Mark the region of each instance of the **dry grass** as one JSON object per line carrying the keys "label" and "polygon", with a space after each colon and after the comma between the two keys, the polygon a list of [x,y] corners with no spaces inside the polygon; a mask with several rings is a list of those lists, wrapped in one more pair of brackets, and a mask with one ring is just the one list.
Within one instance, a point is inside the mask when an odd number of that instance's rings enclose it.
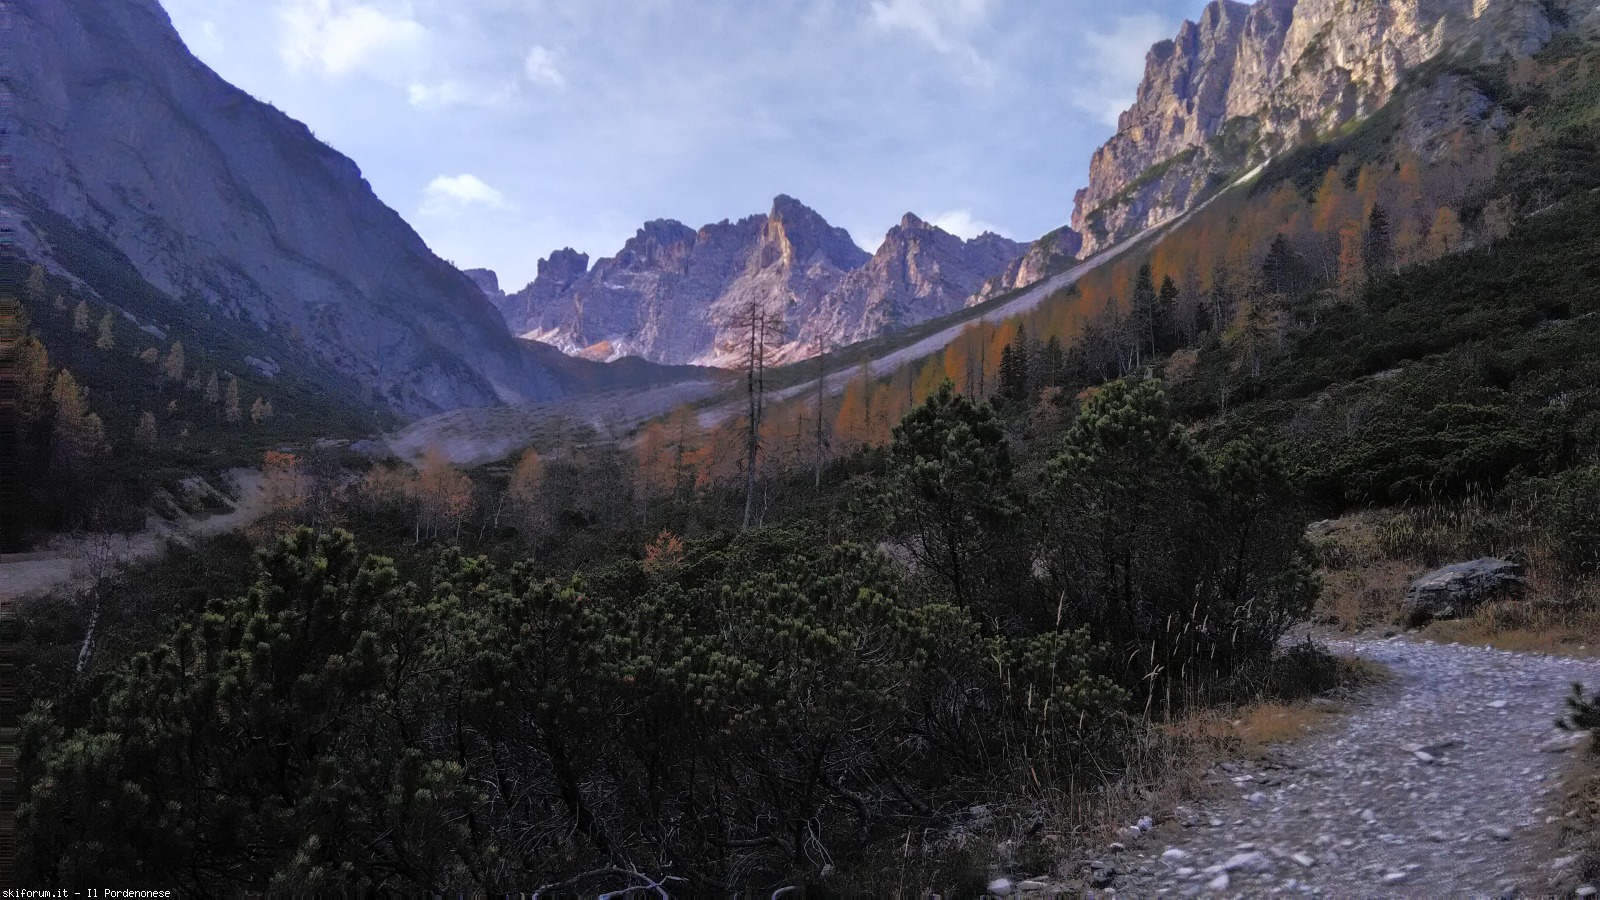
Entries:
{"label": "dry grass", "polygon": [[1565,777],[1562,787],[1563,806],[1561,817],[1553,827],[1551,837],[1557,859],[1566,863],[1552,872],[1548,889],[1555,896],[1571,896],[1578,886],[1600,880],[1600,754],[1591,747],[1589,751],[1577,754]]}
{"label": "dry grass", "polygon": [[1348,632],[1401,628],[1404,592],[1411,580],[1438,566],[1486,556],[1520,559],[1527,565],[1527,588],[1520,599],[1489,603],[1464,619],[1430,623],[1422,633],[1433,640],[1495,647],[1512,651],[1600,657],[1600,578],[1573,579],[1560,576],[1554,559],[1523,511],[1494,509],[1476,497],[1454,504],[1365,511],[1314,526],[1311,537],[1321,568],[1323,588],[1314,617],[1320,624]]}
{"label": "dry grass", "polygon": [[1289,700],[1265,699],[1230,706],[1198,708],[1172,722],[1154,724],[1142,734],[1138,750],[1125,778],[1094,798],[1092,805],[1076,811],[1076,821],[1089,823],[1086,831],[1092,843],[1103,844],[1116,839],[1116,831],[1146,814],[1157,818],[1174,807],[1216,796],[1223,785],[1210,775],[1220,763],[1250,759],[1267,760],[1274,749],[1337,726],[1339,719],[1350,710],[1350,700],[1361,690],[1390,678],[1387,668],[1367,660],[1341,657],[1336,659],[1336,686],[1320,695]]}

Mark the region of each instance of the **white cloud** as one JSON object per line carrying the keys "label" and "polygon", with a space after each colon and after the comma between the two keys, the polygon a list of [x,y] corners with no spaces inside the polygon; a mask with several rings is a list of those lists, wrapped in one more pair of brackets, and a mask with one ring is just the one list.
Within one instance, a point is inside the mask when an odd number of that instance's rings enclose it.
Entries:
{"label": "white cloud", "polygon": [[1115,127],[1121,111],[1131,105],[1144,72],[1146,54],[1152,45],[1176,33],[1175,24],[1163,17],[1152,13],[1120,17],[1109,31],[1086,32],[1082,35],[1083,53],[1079,61],[1080,79],[1071,99],[1076,106],[1094,115],[1101,123]]}
{"label": "white cloud", "polygon": [[406,57],[417,55],[428,31],[412,18],[408,9],[403,7],[392,13],[371,3],[353,3],[348,0],[288,0],[278,13],[282,30],[279,54],[292,72],[308,71],[333,76],[361,71],[380,75],[407,64]]}
{"label": "white cloud", "polygon": [[526,58],[524,66],[525,76],[533,83],[554,87],[560,87],[566,85],[566,78],[556,65],[555,55],[543,45],[534,45]]}
{"label": "white cloud", "polygon": [[992,0],[873,0],[870,7],[872,23],[878,28],[888,31],[904,31],[918,38],[934,50],[957,61],[967,78],[984,83],[992,82],[994,75],[993,67],[970,43],[971,32],[984,23]]}
{"label": "white cloud", "polygon": [[435,177],[425,188],[422,212],[427,215],[437,215],[459,212],[472,207],[476,207],[498,211],[508,211],[515,208],[502,193],[474,175],[465,173],[459,175]]}
{"label": "white cloud", "polygon": [[961,209],[946,212],[930,217],[927,222],[949,233],[967,240],[974,238],[986,232],[992,232],[1003,236],[1001,228],[988,222],[974,218],[969,210]]}
{"label": "white cloud", "polygon": [[435,84],[413,83],[407,87],[408,102],[414,107],[421,109],[442,109],[454,107],[499,108],[511,105],[517,98],[517,85],[511,82],[494,87],[485,87],[469,85],[453,80],[446,80]]}
{"label": "white cloud", "polygon": [[200,23],[197,31],[191,42],[191,50],[198,56],[204,57],[220,55],[226,49],[217,24],[213,21],[207,20]]}

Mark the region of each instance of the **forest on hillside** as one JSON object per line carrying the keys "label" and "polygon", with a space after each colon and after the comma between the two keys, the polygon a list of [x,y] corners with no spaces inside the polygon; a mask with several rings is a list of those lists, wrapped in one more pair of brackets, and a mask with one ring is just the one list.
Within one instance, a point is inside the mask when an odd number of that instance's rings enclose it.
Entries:
{"label": "forest on hillside", "polygon": [[[1095,815],[1186,746],[1168,727],[1192,712],[1249,698],[1302,696],[1338,683],[1339,663],[1284,636],[1313,615],[1339,560],[1305,536],[1311,520],[1383,505],[1514,513],[1519,540],[1571,579],[1595,577],[1600,483],[1600,237],[1600,56],[1582,44],[1560,42],[1534,60],[1475,73],[1516,116],[1508,128],[1458,132],[1436,161],[1407,152],[1383,114],[1326,144],[1289,154],[1191,220],[1017,321],[972,328],[947,350],[883,379],[844,370],[845,391],[765,404],[759,351],[747,358],[747,407],[711,425],[687,407],[641,427],[627,444],[575,439],[468,472],[433,452],[414,465],[365,462],[307,440],[262,456],[265,513],[248,533],[170,546],[165,557],[101,579],[81,599],[30,598],[19,611],[18,675],[34,703],[20,733],[20,868],[40,884],[172,888],[196,895],[312,891],[597,893],[601,891],[979,894],[993,871],[1039,871],[1098,837]],[[26,360],[30,469],[98,497],[142,449],[187,465],[197,437],[271,429],[295,404],[84,304],[56,303],[43,276],[29,290]],[[58,345],[130,375],[122,393],[83,391]]]}

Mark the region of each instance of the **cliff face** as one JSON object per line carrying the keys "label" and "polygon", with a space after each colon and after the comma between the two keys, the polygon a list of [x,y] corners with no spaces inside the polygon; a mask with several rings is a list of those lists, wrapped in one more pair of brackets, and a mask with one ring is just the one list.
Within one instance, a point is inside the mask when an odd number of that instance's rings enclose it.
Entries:
{"label": "cliff face", "polygon": [[[1584,3],[1566,0],[1262,0],[1252,5],[1220,0],[1207,6],[1197,22],[1185,22],[1176,38],[1152,47],[1134,105],[1120,116],[1118,133],[1094,154],[1087,186],[1077,197],[1072,226],[1084,235],[1084,253],[1093,252],[1192,209],[1213,187],[1303,139],[1329,132],[1388,103],[1404,75],[1442,55],[1471,63],[1529,54],[1543,47],[1557,30],[1579,16]],[[1471,108],[1474,98],[1458,97],[1450,101]]]}
{"label": "cliff face", "polygon": [[600,260],[589,270],[587,256],[565,249],[540,262],[535,282],[498,303],[514,331],[577,355],[604,360],[631,354],[658,362],[727,365],[736,354],[736,335],[724,324],[752,306],[783,320],[787,333],[778,357],[787,361],[813,355],[818,347],[838,346],[955,311],[989,278],[1004,271],[1027,247],[990,234],[966,242],[908,215],[871,258],[848,235],[793,198],[779,195],[769,213],[693,229],[668,219],[646,223],[616,256]]}
{"label": "cliff face", "polygon": [[369,388],[381,401],[404,413],[552,397],[564,391],[557,371],[570,365],[556,353],[514,339],[475,282],[435,256],[407,224],[376,197],[354,163],[316,140],[305,126],[226,83],[189,53],[156,0],[15,0],[4,4],[15,75],[6,85],[16,130],[10,143],[14,177],[0,187],[0,213],[17,221],[22,250],[51,263],[50,237],[34,219],[45,210],[110,241],[149,283],[183,302],[195,315],[240,320],[288,341],[331,378]]}
{"label": "cliff face", "polygon": [[818,315],[802,325],[801,344],[826,347],[842,346],[914,325],[961,309],[989,279],[1018,261],[1028,247],[988,232],[967,242],[908,214],[886,234],[884,242],[866,265],[852,273],[827,297]]}

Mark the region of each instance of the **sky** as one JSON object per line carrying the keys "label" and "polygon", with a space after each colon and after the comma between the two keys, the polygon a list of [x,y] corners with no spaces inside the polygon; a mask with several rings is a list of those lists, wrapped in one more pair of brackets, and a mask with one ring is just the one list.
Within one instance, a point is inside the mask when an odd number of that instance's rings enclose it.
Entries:
{"label": "sky", "polygon": [[777,194],[795,196],[871,251],[908,210],[965,238],[989,230],[1026,242],[1066,223],[1093,150],[1114,132],[1117,113],[1134,98],[1147,48],[1202,8],[1196,0],[162,0],[189,49],[229,81],[306,123],[319,138],[355,160],[379,196],[403,215],[438,254],[464,268],[493,268],[509,291],[532,281],[538,259],[569,245],[596,258],[614,255],[645,220],[671,217],[692,226],[766,212]]}

